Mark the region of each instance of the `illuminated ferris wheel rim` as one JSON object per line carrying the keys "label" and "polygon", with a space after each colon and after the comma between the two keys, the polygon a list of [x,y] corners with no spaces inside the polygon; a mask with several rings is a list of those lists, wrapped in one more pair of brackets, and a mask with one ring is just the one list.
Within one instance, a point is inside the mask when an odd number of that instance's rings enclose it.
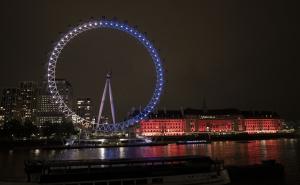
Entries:
{"label": "illuminated ferris wheel rim", "polygon": [[128,34],[140,42],[147,50],[155,66],[156,74],[156,82],[154,91],[152,96],[149,102],[143,110],[138,114],[132,118],[118,123],[103,124],[99,124],[98,130],[105,131],[111,131],[122,130],[132,125],[136,124],[148,116],[154,109],[158,103],[163,89],[164,81],[164,77],[162,63],[157,50],[145,35],[141,33],[135,28],[124,23],[119,22],[111,20],[96,20],[81,24],[73,28],[61,37],[59,41],[55,45],[50,55],[48,63],[48,70],[47,74],[48,78],[48,87],[53,99],[57,103],[59,108],[67,117],[71,117],[77,120],[85,125],[90,125],[90,122],[79,116],[68,107],[64,101],[57,88],[56,82],[55,80],[56,64],[60,54],[69,41],[73,38],[82,33],[89,30],[96,29],[102,29],[100,28],[118,30],[124,32]]}

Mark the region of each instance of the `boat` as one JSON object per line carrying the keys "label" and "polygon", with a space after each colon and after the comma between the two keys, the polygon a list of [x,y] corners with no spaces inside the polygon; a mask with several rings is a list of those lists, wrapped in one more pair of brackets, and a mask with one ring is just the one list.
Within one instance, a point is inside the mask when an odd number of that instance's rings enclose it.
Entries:
{"label": "boat", "polygon": [[59,149],[67,149],[88,148],[96,148],[117,147],[122,147],[149,146],[161,146],[169,144],[165,142],[153,142],[150,138],[138,136],[132,138],[128,137],[120,138],[99,138],[79,139],[67,139],[65,145],[63,146],[46,147],[46,149],[54,149],[52,148]]}
{"label": "boat", "polygon": [[179,145],[182,144],[211,144],[211,141],[205,140],[189,140],[185,141],[178,141],[175,143]]}
{"label": "boat", "polygon": [[177,157],[163,157],[145,158],[123,159],[106,159],[84,160],[49,160],[45,161],[39,160],[35,160],[25,161],[25,171],[29,182],[31,183],[52,185],[56,184],[63,185],[143,185],[149,184],[156,185],[195,185],[199,184],[204,185],[222,185],[230,183],[230,179],[227,171],[224,167],[223,161],[217,160],[213,160],[209,157],[205,156],[179,156]]}

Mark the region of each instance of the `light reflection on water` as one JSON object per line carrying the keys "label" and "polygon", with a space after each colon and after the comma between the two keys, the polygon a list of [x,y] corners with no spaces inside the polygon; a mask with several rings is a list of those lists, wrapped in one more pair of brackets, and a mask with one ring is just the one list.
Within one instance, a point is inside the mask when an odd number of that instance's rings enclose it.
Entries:
{"label": "light reflection on water", "polygon": [[300,157],[300,142],[296,139],[280,139],[276,140],[255,140],[248,143],[243,143],[232,141],[218,141],[207,144],[178,145],[174,144],[165,146],[133,147],[107,148],[78,149],[60,150],[42,150],[38,149],[34,150],[4,150],[0,151],[0,179],[24,179],[25,175],[23,171],[24,167],[24,160],[31,159],[49,159],[62,160],[66,159],[70,160],[83,159],[112,159],[123,158],[146,157],[174,156],[195,155],[206,155],[210,156],[214,159],[223,159],[226,165],[247,164],[261,163],[261,160],[274,159],[284,164],[287,176],[288,184],[300,184]]}

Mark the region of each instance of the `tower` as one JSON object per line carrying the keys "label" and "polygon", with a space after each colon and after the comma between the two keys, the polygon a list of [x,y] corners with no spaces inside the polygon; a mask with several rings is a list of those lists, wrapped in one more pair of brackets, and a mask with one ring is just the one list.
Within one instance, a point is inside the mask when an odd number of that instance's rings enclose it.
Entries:
{"label": "tower", "polygon": [[34,123],[36,122],[37,105],[38,87],[37,83],[32,81],[24,81],[20,83],[20,100],[21,98],[20,105],[20,112],[22,120],[28,119]]}
{"label": "tower", "polygon": [[[97,122],[97,124],[100,124],[103,108],[105,100],[107,90],[109,91],[110,105],[111,109],[112,119],[113,123],[115,123],[115,113],[113,101],[112,91],[111,86],[111,81],[110,83],[112,73],[110,72],[106,74],[106,81],[102,97],[100,105],[98,117]],[[108,85],[108,90],[107,88]]]}
{"label": "tower", "polygon": [[20,93],[20,89],[18,88],[4,88],[2,92],[1,106],[3,110],[2,111],[4,115],[3,114],[4,121],[8,121],[12,119],[16,119],[21,120],[20,110],[21,98]]}

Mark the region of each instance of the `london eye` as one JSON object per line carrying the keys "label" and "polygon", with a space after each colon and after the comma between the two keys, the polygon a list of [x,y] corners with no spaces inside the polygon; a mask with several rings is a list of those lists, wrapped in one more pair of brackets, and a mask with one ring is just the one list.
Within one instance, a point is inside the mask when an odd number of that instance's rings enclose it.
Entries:
{"label": "london eye", "polygon": [[138,31],[136,28],[124,23],[113,20],[102,19],[100,20],[90,21],[79,25],[71,29],[60,38],[55,44],[53,49],[50,54],[48,62],[47,79],[48,77],[48,87],[53,99],[58,106],[60,111],[62,111],[66,117],[70,117],[74,120],[78,120],[79,124],[85,127],[91,126],[91,122],[81,117],[74,112],[64,101],[62,97],[56,84],[56,65],[63,50],[66,45],[74,38],[78,36],[82,33],[95,29],[109,29],[116,30],[127,33],[130,36],[137,40],[147,51],[151,58],[155,68],[156,79],[155,83],[155,87],[151,98],[147,105],[136,115],[124,121],[105,124],[106,123],[97,123],[97,131],[109,132],[120,131],[124,130],[130,126],[137,124],[144,119],[154,110],[158,103],[164,86],[164,72],[161,59],[159,55],[158,51],[154,46],[152,42],[146,37],[146,35]]}

